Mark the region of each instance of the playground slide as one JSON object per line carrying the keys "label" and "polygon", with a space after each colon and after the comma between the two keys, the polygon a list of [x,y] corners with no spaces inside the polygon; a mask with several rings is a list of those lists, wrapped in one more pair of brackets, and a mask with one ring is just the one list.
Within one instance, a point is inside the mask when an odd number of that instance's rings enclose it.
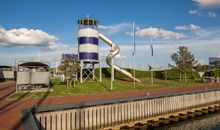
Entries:
{"label": "playground slide", "polygon": [[[120,51],[120,49],[118,45],[112,42],[109,38],[104,35],[100,33],[99,34],[99,38],[103,40],[105,42],[110,46],[114,48],[112,52],[107,56],[106,61],[109,66],[111,66],[111,59],[113,59]],[[131,73],[130,73],[116,65],[113,65],[114,69],[125,75],[130,78],[138,82],[142,82],[141,81],[131,75]]]}

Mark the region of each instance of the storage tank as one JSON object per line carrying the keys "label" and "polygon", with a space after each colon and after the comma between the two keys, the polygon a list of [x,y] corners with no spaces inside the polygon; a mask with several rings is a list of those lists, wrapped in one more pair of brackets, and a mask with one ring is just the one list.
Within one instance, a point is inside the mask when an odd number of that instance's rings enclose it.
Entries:
{"label": "storage tank", "polygon": [[83,18],[78,20],[78,24],[79,28],[78,33],[78,48],[79,60],[83,61],[84,62],[88,62],[93,63],[99,62],[99,45],[98,34],[99,34],[97,30],[98,28],[98,21],[94,19],[88,18]]}

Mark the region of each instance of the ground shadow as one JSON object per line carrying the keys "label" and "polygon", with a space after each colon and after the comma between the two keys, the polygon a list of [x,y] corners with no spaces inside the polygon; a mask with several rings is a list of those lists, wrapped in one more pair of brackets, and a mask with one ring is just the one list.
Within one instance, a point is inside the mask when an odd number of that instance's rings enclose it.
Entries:
{"label": "ground shadow", "polygon": [[[23,98],[28,94],[31,92],[29,91],[25,93],[17,99],[1,107],[0,108],[0,114],[6,111],[11,110],[6,108],[8,107],[19,101]],[[12,91],[15,92],[15,91],[16,90]]]}
{"label": "ground shadow", "polygon": [[99,84],[103,87],[108,90],[112,90],[107,86],[105,85],[100,82],[96,82]]}
{"label": "ground shadow", "polygon": [[0,91],[5,89],[9,89],[7,88],[11,86],[6,86],[1,88],[0,87]]}
{"label": "ground shadow", "polygon": [[115,78],[116,79],[123,81],[129,82],[133,82],[133,80],[125,78],[117,78],[119,77]]}
{"label": "ground shadow", "polygon": [[[14,93],[16,91],[14,90],[9,93],[0,98],[0,101],[5,98]],[[1,109],[0,108],[0,110],[1,110]]]}
{"label": "ground shadow", "polygon": [[[26,116],[22,118],[19,122],[14,125],[13,130],[18,130],[22,127],[23,123],[27,120],[28,117]],[[50,90],[48,89],[43,96],[43,97],[38,100],[40,101],[36,101],[38,102],[33,106],[37,106],[36,107],[41,105],[43,102],[48,96],[50,92]]]}
{"label": "ground shadow", "polygon": [[111,76],[111,74],[108,70],[108,68],[102,68],[102,73],[103,73],[105,78],[110,78]]}
{"label": "ground shadow", "polygon": [[7,80],[1,79],[0,78],[0,83],[5,82]]}

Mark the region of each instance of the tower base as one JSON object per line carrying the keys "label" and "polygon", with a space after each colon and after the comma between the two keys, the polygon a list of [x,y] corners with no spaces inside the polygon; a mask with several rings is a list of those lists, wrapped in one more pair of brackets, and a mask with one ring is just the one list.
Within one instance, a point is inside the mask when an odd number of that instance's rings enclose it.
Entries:
{"label": "tower base", "polygon": [[[83,83],[87,80],[95,80],[99,82],[102,82],[102,71],[100,62],[92,62],[84,61],[80,61],[80,67],[81,65],[80,70],[80,83]],[[97,63],[99,70],[99,77],[96,77],[95,72],[96,69],[95,66]]]}

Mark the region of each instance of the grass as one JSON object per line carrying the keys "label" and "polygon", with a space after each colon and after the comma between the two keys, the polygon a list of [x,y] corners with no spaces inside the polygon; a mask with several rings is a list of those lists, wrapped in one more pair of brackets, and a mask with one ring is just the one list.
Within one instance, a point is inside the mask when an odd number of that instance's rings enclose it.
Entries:
{"label": "grass", "polygon": [[[52,85],[53,91],[45,92],[40,92],[20,93],[15,93],[10,96],[10,99],[29,98],[38,98],[46,96],[66,96],[84,94],[99,93],[103,93],[112,92],[110,89],[110,79],[108,78],[103,78],[103,80],[101,83],[94,81],[86,81],[85,83],[81,84],[78,82],[76,86],[77,87],[68,88],[66,87],[66,83],[62,82],[58,79],[53,79],[52,81]],[[141,78],[139,79],[143,81],[143,83],[138,84],[135,86],[133,86],[133,82],[128,82],[128,79],[115,79],[114,83],[114,87],[113,91],[116,92],[124,91],[139,90],[149,89],[160,88],[169,88],[173,87],[184,86],[199,85],[202,83],[197,83],[192,80],[189,80],[189,81],[185,83],[181,83],[175,80],[163,80],[155,79],[155,84],[150,84],[150,79],[148,78]]]}

